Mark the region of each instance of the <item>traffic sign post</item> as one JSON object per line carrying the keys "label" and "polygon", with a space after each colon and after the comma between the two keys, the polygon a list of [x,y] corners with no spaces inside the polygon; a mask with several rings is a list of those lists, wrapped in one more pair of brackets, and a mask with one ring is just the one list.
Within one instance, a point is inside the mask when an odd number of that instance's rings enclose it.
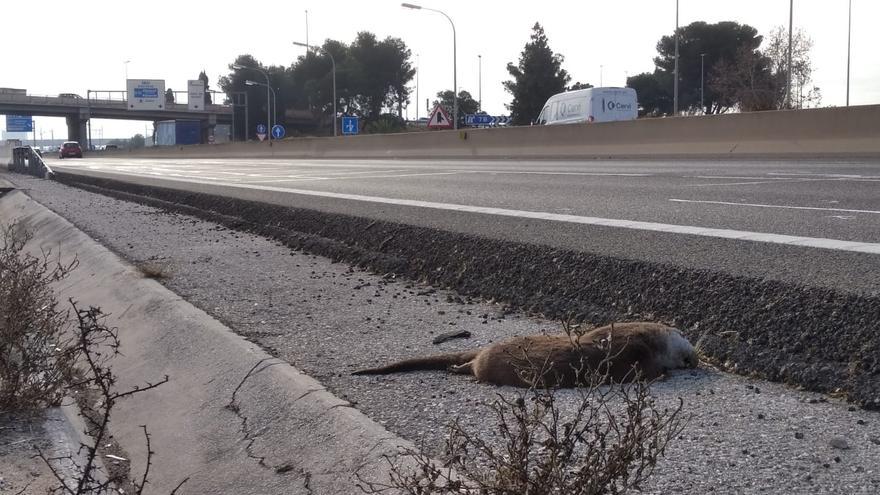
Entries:
{"label": "traffic sign post", "polygon": [[359,118],[355,116],[342,116],[342,129],[343,135],[355,135],[359,133]]}
{"label": "traffic sign post", "polygon": [[259,140],[262,141],[266,139],[268,130],[266,125],[264,124],[258,124],[256,127],[256,133]]}
{"label": "traffic sign post", "polygon": [[278,124],[277,124],[272,127],[272,132],[271,132],[273,139],[282,139],[285,135],[285,129],[282,125]]}

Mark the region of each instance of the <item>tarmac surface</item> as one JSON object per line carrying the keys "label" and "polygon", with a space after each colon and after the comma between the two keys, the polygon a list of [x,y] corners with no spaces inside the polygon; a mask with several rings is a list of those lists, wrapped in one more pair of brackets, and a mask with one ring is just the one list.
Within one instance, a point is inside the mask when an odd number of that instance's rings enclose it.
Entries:
{"label": "tarmac surface", "polygon": [[[880,163],[876,160],[544,160],[406,160],[146,159],[94,158],[83,160],[46,160],[54,170],[123,178],[128,181],[255,200],[337,214],[347,214],[496,239],[686,267],[873,294],[880,294],[880,264],[875,256],[846,249],[851,243],[880,254]],[[803,247],[812,243],[827,246],[825,250]]]}
{"label": "tarmac surface", "polygon": [[[515,312],[505,306],[380,273],[373,274],[283,246],[278,242],[189,217],[122,201],[49,182],[14,175],[13,181],[33,198],[58,212],[98,241],[136,265],[152,264],[169,276],[162,283],[244,337],[311,376],[394,433],[423,446],[430,454],[439,454],[447,423],[456,417],[474,431],[490,431],[495,427],[481,404],[499,393],[510,394],[516,391],[477,384],[466,377],[430,372],[374,377],[351,377],[349,371],[389,360],[443,350],[475,347],[507,336],[558,330],[557,323]],[[682,396],[690,423],[680,439],[676,439],[645,492],[656,493],[876,493],[880,488],[880,417],[837,400],[777,384],[731,375],[705,367],[694,372],[679,372],[651,388],[660,403],[672,405]],[[468,330],[473,336],[467,341],[457,340],[435,347],[430,340],[449,329]],[[563,392],[563,400],[572,405],[577,397]]]}

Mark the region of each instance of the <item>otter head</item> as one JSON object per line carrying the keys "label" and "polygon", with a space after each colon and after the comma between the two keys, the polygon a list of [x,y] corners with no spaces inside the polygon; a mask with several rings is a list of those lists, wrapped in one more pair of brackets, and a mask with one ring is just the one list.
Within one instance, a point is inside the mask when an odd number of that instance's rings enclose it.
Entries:
{"label": "otter head", "polygon": [[666,329],[666,351],[659,363],[667,369],[692,368],[696,368],[699,361],[696,351],[692,344],[682,335],[678,329],[670,327]]}

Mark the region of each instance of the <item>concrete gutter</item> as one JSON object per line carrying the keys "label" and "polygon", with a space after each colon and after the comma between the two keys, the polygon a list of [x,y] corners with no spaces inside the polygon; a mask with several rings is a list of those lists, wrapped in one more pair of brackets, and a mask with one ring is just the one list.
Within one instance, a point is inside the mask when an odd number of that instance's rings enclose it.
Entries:
{"label": "concrete gutter", "polygon": [[346,402],[332,395],[320,383],[284,362],[275,359],[155,281],[143,277],[141,273],[71,224],[15,189],[0,196],[0,217],[5,223],[16,219],[35,234],[28,248],[60,253],[63,260],[77,256],[80,266],[56,288],[60,302],[72,297],[80,307],[99,306],[108,316],[105,324],[118,328],[122,346],[112,368],[119,378],[117,385],[121,391],[169,376],[170,382],[118,402],[111,425],[112,434],[132,460],[132,477],[142,474],[146,455],[141,425],[148,425],[154,453],[150,470],[148,493],[170,493],[185,477],[190,479],[178,493],[246,493],[251,494],[358,493],[356,471],[369,480],[385,480],[388,465],[382,455],[396,453],[401,446],[413,447],[372,421]]}

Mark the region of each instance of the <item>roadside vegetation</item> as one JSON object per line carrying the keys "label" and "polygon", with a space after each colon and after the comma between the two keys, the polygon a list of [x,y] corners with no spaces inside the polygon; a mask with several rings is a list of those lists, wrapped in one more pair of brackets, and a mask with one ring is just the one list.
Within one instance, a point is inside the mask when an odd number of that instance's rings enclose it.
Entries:
{"label": "roadside vegetation", "polygon": [[78,265],[77,259],[64,262],[60,254],[45,251],[36,257],[24,248],[33,236],[21,223],[14,222],[0,227],[0,414],[38,414],[47,407],[58,406],[64,401],[75,401],[85,422],[88,441],[81,444],[77,452],[54,457],[37,448],[35,455],[48,465],[57,482],[51,493],[75,494],[142,493],[147,483],[151,461],[150,436],[146,426],[142,426],[147,448],[146,466],[139,480],[129,480],[128,460],[115,456],[125,462],[109,473],[100,461],[101,453],[113,446],[109,429],[111,414],[118,401],[166,383],[169,377],[125,391],[116,390],[116,378],[110,368],[110,362],[119,352],[118,329],[106,327],[100,308],[80,309],[73,300],[69,301],[71,310],[62,308],[51,285],[66,278]]}
{"label": "roadside vegetation", "polygon": [[[220,77],[218,85],[227,96],[227,102],[246,108],[236,114],[237,139],[256,139],[255,127],[244,124],[266,121],[266,108],[274,108],[273,121],[290,126],[290,134],[332,134],[333,116],[333,60],[336,67],[336,112],[362,119],[362,133],[385,133],[419,129],[407,126],[405,116],[416,113],[410,107],[421,103],[413,100],[416,69],[412,52],[401,38],[389,37],[380,40],[373,32],[360,31],[350,43],[329,38],[317,48],[306,50],[287,65],[264,65],[251,54],[239,54],[229,65],[229,73]],[[784,27],[776,27],[764,36],[751,26],[731,21],[712,23],[698,21],[679,28],[679,110],[685,115],[814,107],[821,104],[821,90],[812,84],[811,39],[803,30],[797,30],[792,37],[791,92],[789,96],[788,33]],[[555,93],[593,87],[589,82],[574,82],[564,67],[565,55],[553,51],[542,24],[536,22],[517,62],[508,62],[505,68],[512,79],[501,82],[513,100],[507,105],[512,125],[529,125],[537,116],[546,100]],[[641,117],[672,115],[675,62],[675,35],[674,31],[657,40],[653,71],[627,76],[626,85],[637,91]],[[464,124],[464,115],[484,111],[470,92],[458,87],[460,125]],[[247,85],[246,81],[259,75],[263,71],[279,100],[268,106],[266,90],[258,85]],[[452,115],[453,89],[437,92],[433,105],[441,104]],[[203,70],[199,77],[208,89],[208,78]]]}

